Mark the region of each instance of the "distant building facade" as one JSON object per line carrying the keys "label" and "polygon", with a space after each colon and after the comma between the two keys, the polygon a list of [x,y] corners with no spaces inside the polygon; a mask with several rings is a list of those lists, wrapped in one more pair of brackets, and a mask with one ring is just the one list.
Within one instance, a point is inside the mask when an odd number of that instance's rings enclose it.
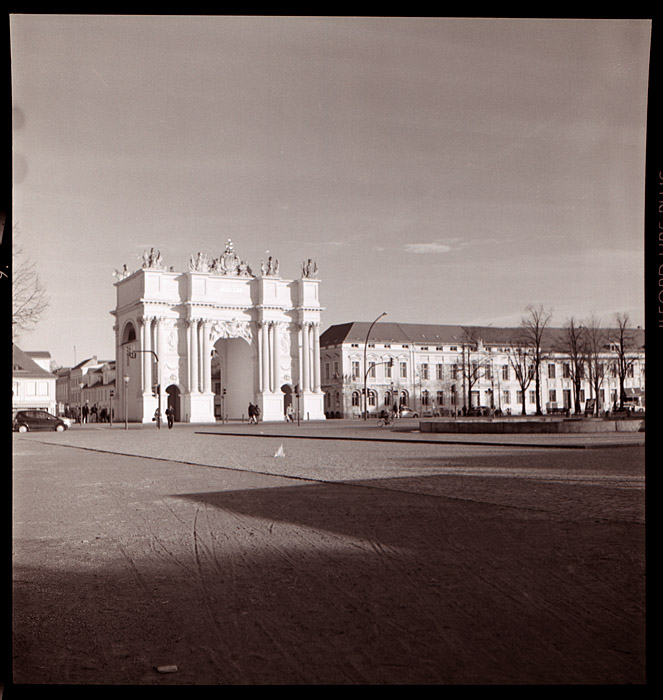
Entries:
{"label": "distant building facade", "polygon": [[101,414],[102,409],[106,409],[106,414],[110,415],[113,404],[115,389],[115,361],[99,361],[96,355],[79,363],[74,368],[60,368],[55,371],[56,383],[57,411],[58,415],[75,416],[85,404],[90,409],[96,406],[97,416]]}
{"label": "distant building facade", "polygon": [[282,420],[290,404],[305,419],[324,419],[319,359],[320,307],[317,268],[310,260],[302,264],[300,279],[282,279],[277,259],[262,260],[257,272],[237,255],[230,240],[218,259],[200,253],[191,257],[188,270],[179,272],[165,266],[158,251],[145,252],[141,269],[116,271],[117,307],[111,312],[115,318],[117,416],[144,423],[151,421],[159,404],[163,413],[168,405],[173,408],[176,421],[210,423],[221,417],[248,419],[249,402],[260,407],[262,420]]}
{"label": "distant building facade", "polygon": [[[400,405],[409,407],[419,415],[453,415],[481,407],[505,414],[522,414],[523,395],[514,367],[516,328],[472,327],[472,339],[468,338],[467,329],[461,326],[379,322],[374,325],[367,340],[370,323],[352,322],[329,327],[320,337],[322,381],[325,414],[330,418],[361,417],[364,409],[364,382],[367,388],[366,401],[369,415]],[[563,330],[550,328],[544,334],[545,357],[540,374],[540,405],[543,413],[562,411],[574,414],[576,402],[568,355],[563,351]],[[602,350],[600,359],[605,368],[599,393],[596,397],[587,376],[582,380],[578,397],[581,411],[585,411],[592,400],[597,401],[600,410],[609,409],[619,402],[619,380],[615,362],[615,348],[608,343]],[[644,383],[645,371],[644,330],[633,330],[634,343],[629,352],[629,362],[625,385],[626,394],[631,406],[645,407]],[[524,394],[526,414],[534,414],[536,410],[536,390],[533,378]]]}
{"label": "distant building facade", "polygon": [[[45,362],[50,363],[50,355],[46,353],[27,353],[12,343],[12,360],[13,364],[12,379],[12,412],[34,409],[45,410],[55,414],[56,410],[56,376],[41,365]],[[35,355],[44,362],[38,363],[29,354]]]}

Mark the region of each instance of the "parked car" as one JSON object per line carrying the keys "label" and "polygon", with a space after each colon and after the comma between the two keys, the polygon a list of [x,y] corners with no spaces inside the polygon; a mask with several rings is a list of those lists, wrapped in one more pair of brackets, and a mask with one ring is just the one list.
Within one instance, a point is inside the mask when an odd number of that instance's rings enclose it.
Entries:
{"label": "parked car", "polygon": [[466,416],[486,416],[491,415],[492,409],[487,406],[474,406],[467,409]]}
{"label": "parked car", "polygon": [[62,419],[55,416],[44,410],[26,410],[22,411],[18,411],[15,416],[13,422],[13,431],[23,432],[43,430],[54,430],[60,432],[66,430],[68,426]]}
{"label": "parked car", "polygon": [[400,411],[400,418],[419,418],[419,413],[406,406],[401,406]]}

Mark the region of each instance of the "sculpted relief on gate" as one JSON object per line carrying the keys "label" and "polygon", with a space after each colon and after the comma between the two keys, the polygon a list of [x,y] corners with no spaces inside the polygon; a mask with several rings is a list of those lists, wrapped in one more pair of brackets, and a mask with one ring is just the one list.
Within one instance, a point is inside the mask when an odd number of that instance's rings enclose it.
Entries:
{"label": "sculpted relief on gate", "polygon": [[249,345],[253,345],[253,333],[250,322],[246,321],[238,321],[236,318],[229,321],[215,321],[212,326],[210,332],[210,340],[214,342],[219,339],[240,338],[244,339]]}

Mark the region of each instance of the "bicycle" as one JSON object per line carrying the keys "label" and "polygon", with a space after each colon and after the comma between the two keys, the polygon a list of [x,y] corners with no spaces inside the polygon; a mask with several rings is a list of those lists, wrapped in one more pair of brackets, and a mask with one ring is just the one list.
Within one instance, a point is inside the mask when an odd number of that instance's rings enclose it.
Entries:
{"label": "bicycle", "polygon": [[390,426],[394,424],[394,420],[393,416],[389,415],[379,418],[377,423],[378,427],[385,427]]}

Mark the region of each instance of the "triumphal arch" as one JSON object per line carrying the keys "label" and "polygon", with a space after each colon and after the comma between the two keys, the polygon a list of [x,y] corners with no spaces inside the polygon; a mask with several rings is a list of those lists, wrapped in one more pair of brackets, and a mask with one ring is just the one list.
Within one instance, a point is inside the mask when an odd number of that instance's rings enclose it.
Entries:
{"label": "triumphal arch", "polygon": [[113,311],[116,348],[116,416],[134,422],[151,422],[159,406],[172,408],[177,422],[210,423],[220,419],[248,419],[249,403],[260,407],[262,420],[283,420],[289,408],[303,420],[325,419],[320,381],[320,307],[317,267],[311,260],[303,262],[298,279],[282,278],[278,260],[267,258],[256,271],[237,255],[230,239],[217,259],[201,253],[191,257],[187,271],[176,271],[165,264],[159,250],[145,251],[140,269],[115,271],[116,307]]}

